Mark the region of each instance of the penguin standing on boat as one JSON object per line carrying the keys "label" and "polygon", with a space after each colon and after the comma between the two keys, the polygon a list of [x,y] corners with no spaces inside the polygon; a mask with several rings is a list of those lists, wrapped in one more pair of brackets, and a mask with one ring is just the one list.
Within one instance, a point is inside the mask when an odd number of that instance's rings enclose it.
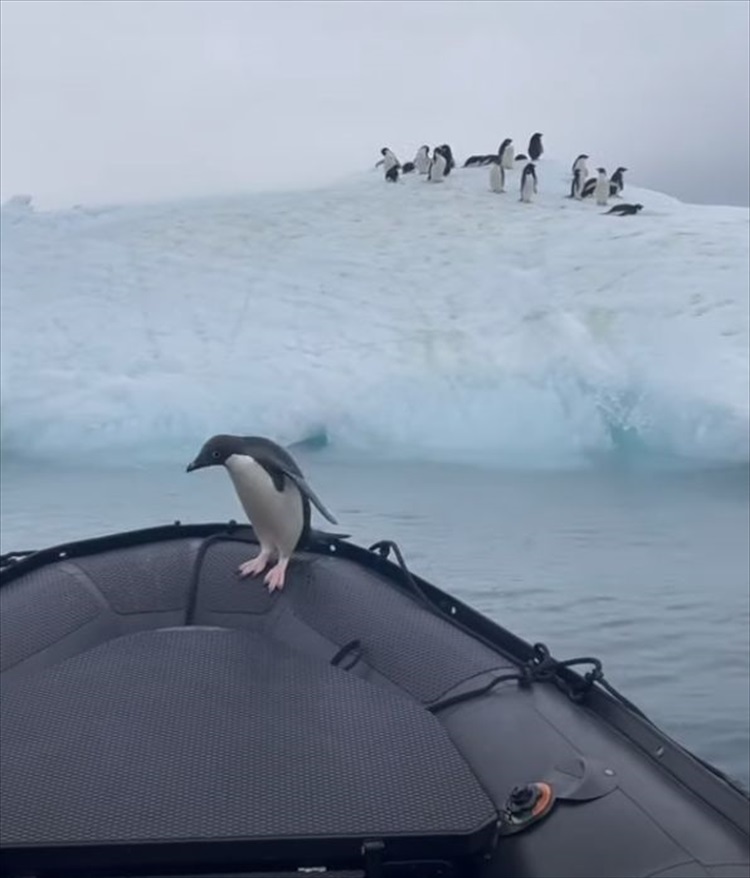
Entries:
{"label": "penguin standing on boat", "polygon": [[535,166],[532,162],[528,162],[524,168],[522,175],[520,189],[521,196],[520,201],[526,203],[531,203],[533,195],[537,193],[537,179],[535,170]]}
{"label": "penguin standing on boat", "polygon": [[606,171],[604,168],[598,168],[597,171],[598,176],[597,177],[593,192],[597,206],[606,206],[609,195],[609,181],[607,180]]}
{"label": "penguin standing on boat", "polygon": [[542,134],[537,132],[530,138],[528,151],[530,160],[534,162],[538,161],[544,151],[542,143]]}
{"label": "penguin standing on boat", "polygon": [[423,145],[418,150],[414,159],[414,164],[417,171],[420,175],[427,174],[430,162],[429,151],[429,146]]}
{"label": "penguin standing on boat", "polygon": [[498,193],[504,192],[505,178],[505,171],[502,165],[502,160],[500,156],[497,156],[490,167],[489,181],[491,191]]}
{"label": "penguin standing on boat", "polygon": [[211,466],[224,466],[231,478],[238,497],[261,544],[258,556],[241,564],[237,572],[241,577],[258,575],[263,572],[274,556],[277,562],[266,575],[264,580],[270,592],[283,588],[288,564],[293,551],[306,541],[310,533],[311,503],[332,523],[337,523],[309,486],[297,464],[288,452],[270,440],[262,437],[244,437],[229,435],[215,435],[206,442],[195,459],[187,466],[187,472]]}

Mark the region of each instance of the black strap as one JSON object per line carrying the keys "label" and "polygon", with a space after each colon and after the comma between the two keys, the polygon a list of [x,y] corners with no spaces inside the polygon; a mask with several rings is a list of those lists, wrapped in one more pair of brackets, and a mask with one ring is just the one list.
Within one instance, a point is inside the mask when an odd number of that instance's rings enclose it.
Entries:
{"label": "black strap", "polygon": [[[597,658],[584,657],[560,661],[553,658],[545,644],[539,642],[533,646],[534,653],[531,659],[522,664],[518,672],[511,672],[494,678],[480,687],[439,700],[427,708],[431,713],[436,713],[463,702],[485,695],[504,682],[516,681],[521,687],[527,687],[536,682],[552,682],[574,701],[578,702],[582,701],[595,682],[600,682],[603,678],[601,663]],[[558,672],[563,668],[568,668],[583,664],[593,664],[592,670],[585,674],[581,683],[574,683],[560,676]]]}
{"label": "black strap", "polygon": [[[330,661],[330,665],[340,667],[346,671],[350,670],[358,663],[362,656],[361,642],[357,639],[355,639],[340,648]],[[352,654],[352,657],[348,663],[344,665],[342,661]]]}
{"label": "black strap", "polygon": [[362,852],[364,863],[364,867],[366,878],[382,878],[383,874],[383,853],[385,846],[381,840],[370,840],[364,842],[362,846]]}
{"label": "black strap", "polygon": [[382,540],[369,547],[368,551],[375,552],[384,559],[388,559],[391,550],[396,557],[398,565],[402,572],[405,583],[410,591],[429,607],[433,611],[437,610],[444,615],[440,609],[435,604],[427,595],[424,590],[417,582],[408,567],[399,547],[394,541],[386,540]]}

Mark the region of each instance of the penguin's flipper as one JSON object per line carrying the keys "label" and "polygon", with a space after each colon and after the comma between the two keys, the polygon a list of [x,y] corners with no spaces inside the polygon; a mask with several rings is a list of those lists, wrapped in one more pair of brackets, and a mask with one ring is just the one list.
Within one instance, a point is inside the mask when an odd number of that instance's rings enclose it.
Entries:
{"label": "penguin's flipper", "polygon": [[333,524],[339,524],[334,517],[325,507],[301,474],[294,472],[285,467],[282,471],[291,481],[293,481],[302,494],[312,503],[325,518]]}

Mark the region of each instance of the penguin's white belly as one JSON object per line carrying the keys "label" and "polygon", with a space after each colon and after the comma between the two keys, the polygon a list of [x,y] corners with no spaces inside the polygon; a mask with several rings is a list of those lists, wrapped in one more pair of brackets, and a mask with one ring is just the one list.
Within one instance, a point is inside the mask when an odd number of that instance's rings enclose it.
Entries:
{"label": "penguin's white belly", "polygon": [[597,181],[594,191],[594,193],[597,205],[602,206],[606,206],[609,193],[609,181],[605,180],[606,181]]}
{"label": "penguin's white belly", "polygon": [[524,180],[522,186],[521,192],[521,196],[524,201],[530,201],[532,195],[534,191],[534,187],[533,178],[527,176]]}
{"label": "penguin's white belly", "polygon": [[249,457],[242,455],[231,455],[226,461],[226,467],[232,479],[238,497],[263,547],[276,551],[280,556],[289,557],[298,543],[304,524],[304,518],[302,497],[297,487],[289,479],[285,479],[284,490],[279,493],[265,469]]}
{"label": "penguin's white belly", "polygon": [[425,150],[420,150],[415,157],[415,167],[419,174],[426,174],[429,169],[429,159]]}
{"label": "penguin's white belly", "polygon": [[444,173],[446,167],[446,163],[442,156],[438,156],[431,164],[428,177],[429,181],[435,183],[443,181]]}
{"label": "penguin's white belly", "polygon": [[515,162],[514,155],[514,148],[511,146],[507,146],[503,153],[502,160],[502,164],[505,170],[513,170]]}
{"label": "penguin's white belly", "polygon": [[490,170],[490,187],[493,192],[503,192],[503,172],[501,166],[497,163],[493,163]]}

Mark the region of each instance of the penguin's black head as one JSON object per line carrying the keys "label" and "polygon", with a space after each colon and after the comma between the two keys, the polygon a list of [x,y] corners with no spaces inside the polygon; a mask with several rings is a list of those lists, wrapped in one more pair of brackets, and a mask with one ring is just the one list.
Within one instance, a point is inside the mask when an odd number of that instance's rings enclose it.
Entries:
{"label": "penguin's black head", "polygon": [[599,167],[601,168],[597,168],[597,172],[600,174],[606,174],[606,170],[607,169]]}
{"label": "penguin's black head", "polygon": [[221,434],[212,437],[205,443],[196,457],[187,467],[186,472],[191,472],[198,469],[218,465],[223,465],[231,455],[243,453],[243,441],[241,437]]}
{"label": "penguin's black head", "polygon": [[633,206],[636,211],[639,211],[643,209],[643,205],[641,204],[635,204]]}
{"label": "penguin's black head", "polygon": [[385,148],[385,147],[381,149],[381,153],[384,157],[385,156],[388,150],[388,148]]}
{"label": "penguin's black head", "polygon": [[618,167],[616,171],[616,173],[623,173],[627,171],[628,169],[624,167]]}
{"label": "penguin's black head", "polygon": [[579,154],[579,159],[588,159],[590,155],[586,154],[581,154],[580,156]]}

